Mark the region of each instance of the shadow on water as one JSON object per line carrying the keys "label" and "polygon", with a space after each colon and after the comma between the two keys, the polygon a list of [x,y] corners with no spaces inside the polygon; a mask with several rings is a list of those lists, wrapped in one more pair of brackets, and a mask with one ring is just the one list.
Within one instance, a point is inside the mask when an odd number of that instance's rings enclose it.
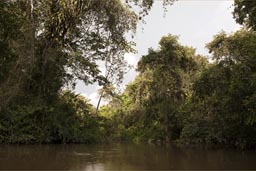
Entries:
{"label": "shadow on water", "polygon": [[256,151],[241,151],[233,149],[218,149],[196,148],[180,148],[172,146],[165,147],[150,145],[123,144],[101,145],[70,145],[0,145],[0,169],[3,170],[81,170],[85,171],[124,170],[173,170],[177,169],[194,170],[200,169],[219,170],[223,169],[232,170],[247,170],[256,169]]}

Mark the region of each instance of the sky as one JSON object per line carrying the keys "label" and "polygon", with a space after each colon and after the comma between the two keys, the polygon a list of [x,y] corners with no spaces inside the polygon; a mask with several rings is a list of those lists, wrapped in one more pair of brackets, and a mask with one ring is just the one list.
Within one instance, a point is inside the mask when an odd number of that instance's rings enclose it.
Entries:
{"label": "sky", "polygon": [[[148,16],[145,17],[146,23],[139,23],[135,36],[133,41],[136,43],[136,54],[125,54],[125,58],[129,64],[134,66],[135,68],[142,55],[146,55],[149,48],[157,49],[160,39],[164,36],[170,34],[179,36],[179,42],[183,45],[191,46],[196,48],[196,52],[209,58],[210,55],[205,47],[205,44],[211,41],[216,34],[223,30],[229,33],[234,32],[242,27],[236,23],[232,16],[233,6],[233,0],[181,0],[177,1],[172,5],[167,7],[167,12],[164,12],[161,1],[156,0]],[[100,87],[96,84],[87,86],[80,82],[78,82],[75,91],[85,96],[90,99],[92,104],[96,106],[98,99],[97,91]],[[133,81],[137,74],[133,68],[124,77],[123,86]],[[104,101],[101,105],[105,104]]]}

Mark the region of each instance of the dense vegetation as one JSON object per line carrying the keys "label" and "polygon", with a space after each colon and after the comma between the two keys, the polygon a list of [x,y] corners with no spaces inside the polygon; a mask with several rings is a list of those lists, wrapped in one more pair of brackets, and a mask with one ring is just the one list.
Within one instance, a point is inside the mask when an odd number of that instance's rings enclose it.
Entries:
{"label": "dense vegetation", "polygon": [[256,139],[255,135],[256,131],[255,99],[256,83],[256,69],[255,65],[256,33],[252,31],[241,30],[230,35],[222,32],[215,36],[214,40],[207,45],[209,51],[213,54],[213,58],[215,62],[211,64],[207,62],[206,58],[196,55],[193,49],[179,44],[176,37],[170,35],[161,39],[160,44],[160,49],[156,51],[149,49],[148,55],[142,57],[138,64],[138,70],[139,74],[136,78],[134,82],[127,86],[125,92],[111,101],[108,105],[103,107],[101,113],[105,116],[109,116],[114,120],[118,120],[117,130],[122,131],[120,138],[125,139],[129,138],[134,141],[144,141],[163,142],[177,140],[184,143],[232,145],[242,147],[255,147]]}
{"label": "dense vegetation", "polygon": [[[237,22],[244,25],[243,29],[231,34],[220,31],[207,46],[214,62],[209,63],[207,58],[196,54],[194,48],[181,45],[178,41],[178,37],[170,34],[162,38],[159,43],[159,49],[149,49],[148,54],[142,57],[137,66],[138,75],[134,81],[127,86],[123,93],[116,93],[113,85],[121,82],[126,66],[123,56],[125,52],[133,52],[133,42],[129,42],[126,38],[127,33],[135,32],[137,21],[145,16],[153,4],[153,0],[128,0],[125,4],[118,0],[90,1],[78,0],[41,0],[35,1],[31,0],[11,1],[6,0],[0,2],[0,126],[0,143],[90,143],[112,141],[125,141],[166,143],[173,141],[190,144],[216,144],[237,146],[243,148],[256,146],[256,31],[256,3],[252,1],[235,0],[234,17]],[[93,107],[86,98],[72,92],[77,80],[82,80],[86,84],[97,82],[102,86],[100,97],[110,99],[109,104],[98,109]],[[106,75],[102,75],[98,67],[98,62],[104,62],[106,67]],[[132,4],[142,9],[137,13],[133,12],[128,6]],[[174,1],[163,1],[165,5]]]}
{"label": "dense vegetation", "polygon": [[[0,103],[0,142],[7,143],[59,142],[94,142],[101,139],[102,135],[101,118],[93,116],[95,112],[86,100],[66,90],[71,89],[75,87],[76,80],[81,80],[86,84],[97,82],[101,85],[106,85],[111,81],[108,77],[101,74],[98,65],[99,61],[105,62],[108,67],[112,79],[121,79],[123,74],[123,67],[119,67],[125,65],[123,57],[123,53],[133,51],[132,46],[132,42],[126,40],[126,34],[135,30],[139,17],[143,17],[152,6],[153,1],[149,0],[138,1],[136,0],[130,0],[125,4],[118,0],[105,0],[103,1],[90,0],[0,0]],[[141,10],[138,15],[128,7],[132,4],[139,6]],[[167,1],[164,3],[172,3]]]}

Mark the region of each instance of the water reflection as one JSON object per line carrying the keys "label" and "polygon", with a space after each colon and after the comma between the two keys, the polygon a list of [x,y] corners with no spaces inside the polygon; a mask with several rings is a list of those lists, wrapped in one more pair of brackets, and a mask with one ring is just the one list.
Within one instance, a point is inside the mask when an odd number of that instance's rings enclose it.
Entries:
{"label": "water reflection", "polygon": [[96,164],[98,163],[94,164],[93,163],[89,165],[86,165],[84,169],[81,170],[84,171],[104,171],[105,169],[104,165],[102,164]]}
{"label": "water reflection", "polygon": [[160,170],[183,169],[212,169],[245,170],[256,169],[256,153],[253,151],[247,151],[216,149],[192,148],[163,147],[148,145],[112,144],[114,145],[0,145],[0,170],[70,170],[93,171],[116,170]]}

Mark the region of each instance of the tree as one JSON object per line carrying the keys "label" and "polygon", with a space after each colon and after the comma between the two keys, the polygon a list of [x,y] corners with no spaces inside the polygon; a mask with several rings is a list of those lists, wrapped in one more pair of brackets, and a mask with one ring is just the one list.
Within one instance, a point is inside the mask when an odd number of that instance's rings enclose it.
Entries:
{"label": "tree", "polygon": [[179,108],[182,106],[186,99],[191,93],[192,83],[201,67],[207,63],[202,57],[195,55],[195,50],[192,48],[180,45],[177,36],[168,35],[162,38],[160,42],[160,48],[157,50],[149,49],[148,55],[143,56],[139,62],[137,70],[139,71],[139,75],[136,77],[135,81],[127,86],[124,92],[119,99],[118,105],[114,105],[113,100],[109,104],[110,108],[113,108],[113,112],[120,117],[128,132],[128,134],[138,141],[168,141],[178,139],[181,129],[180,115]]}
{"label": "tree", "polygon": [[235,0],[234,6],[235,6],[234,10],[233,15],[237,23],[244,25],[248,28],[250,28],[254,30],[256,30],[256,3],[255,1],[243,0]]}
{"label": "tree", "polygon": [[[18,93],[14,94],[19,90],[24,90],[27,86],[27,91],[34,92],[36,96],[40,96],[48,99],[56,95],[63,85],[77,78],[82,80],[86,83],[96,82],[94,81],[105,82],[104,76],[101,76],[96,64],[97,60],[110,60],[107,54],[119,53],[123,53],[131,49],[129,42],[125,40],[124,34],[129,31],[135,29],[137,18],[135,14],[127,9],[118,1],[102,1],[98,2],[94,1],[87,2],[81,1],[22,1],[16,1],[10,2],[2,2],[2,8],[12,12],[15,8],[19,12],[13,12],[18,17],[27,24],[20,23],[19,27],[28,27],[33,25],[33,37],[31,38],[31,31],[19,33],[23,36],[28,37],[28,39],[14,40],[17,45],[23,44],[19,41],[23,41],[26,46],[22,46],[13,54],[17,56],[17,60],[8,69],[14,73],[5,72],[5,80],[2,80],[1,89],[1,98],[16,96]],[[17,91],[7,92],[8,87],[16,87]],[[34,10],[26,10],[32,6]],[[114,56],[110,58],[118,58],[121,56]],[[22,74],[26,76],[17,75],[16,73]],[[26,50],[31,48],[31,51]],[[3,59],[7,58],[4,55]]]}
{"label": "tree", "polygon": [[[8,128],[8,124],[14,125],[16,122],[25,120],[28,125],[30,124],[34,126],[32,130],[38,130],[39,135],[34,139],[46,142],[51,141],[60,140],[59,134],[63,137],[62,141],[66,141],[68,136],[68,141],[72,141],[73,132],[68,128],[57,126],[53,124],[59,124],[56,118],[61,117],[61,124],[70,123],[78,123],[72,114],[74,113],[72,103],[66,103],[59,105],[60,101],[65,100],[64,96],[59,97],[64,88],[74,88],[77,79],[82,80],[86,84],[97,82],[101,85],[106,85],[111,81],[110,78],[114,78],[121,79],[123,72],[123,53],[132,51],[132,45],[134,44],[126,39],[127,33],[135,31],[139,16],[143,16],[143,12],[140,14],[136,13],[129,8],[129,4],[134,3],[142,8],[144,12],[150,10],[152,0],[134,0],[124,3],[120,0],[106,0],[102,1],[88,0],[40,0],[36,1],[32,0],[5,0],[0,2],[0,48],[1,52],[0,61],[0,115],[3,116],[0,125],[7,123],[4,128]],[[15,129],[8,129],[3,141],[9,142],[13,142],[17,141],[22,142],[31,138],[30,134],[19,137],[19,135],[13,134],[13,130],[17,130],[25,125],[16,124]],[[98,64],[99,60],[107,63],[109,76],[101,74]],[[50,128],[61,131],[53,131],[53,136],[48,134]],[[14,138],[9,141],[5,139],[10,135]],[[46,121],[52,123],[54,126],[45,125]],[[67,111],[62,110],[67,107]],[[34,118],[37,122],[32,122]],[[89,106],[84,105],[85,109]],[[44,125],[45,129],[41,129]]]}
{"label": "tree", "polygon": [[[11,44],[19,45],[19,50],[15,46],[16,51],[13,55],[17,56],[16,60],[9,68],[13,74],[5,72],[5,78],[0,85],[1,89],[1,96],[8,106],[9,101],[19,94],[26,87],[29,89],[33,88],[32,92],[36,92],[38,96],[51,97],[56,96],[57,93],[64,84],[74,85],[76,79],[83,80],[86,84],[98,81],[102,85],[107,79],[99,72],[97,61],[105,61],[113,66],[113,61],[122,61],[123,54],[132,50],[130,42],[126,40],[125,34],[136,29],[138,18],[135,12],[129,10],[128,5],[134,3],[142,8],[144,12],[148,11],[152,5],[153,1],[149,0],[138,1],[136,0],[128,1],[125,5],[119,0],[96,1],[72,0],[67,1],[63,0],[57,1],[53,0],[41,1],[21,0],[23,1],[2,1],[1,4],[4,14],[2,16],[8,15],[22,22],[18,23],[15,20],[17,27],[12,27],[11,30],[21,28],[25,29],[20,34],[22,38],[16,40]],[[3,33],[9,29],[2,26]],[[122,75],[122,67],[116,67],[120,72]],[[7,91],[10,86],[16,91]],[[166,4],[167,0],[162,2]],[[55,80],[54,82],[49,80]]]}
{"label": "tree", "polygon": [[233,34],[229,35],[222,32],[215,36],[213,41],[208,44],[207,46],[216,61],[216,63],[202,73],[200,78],[195,83],[193,87],[194,92],[191,106],[197,106],[188,111],[191,115],[188,118],[188,123],[183,132],[184,137],[193,137],[190,139],[195,139],[197,138],[204,142],[212,143],[229,144],[242,147],[255,145],[255,140],[254,136],[255,132],[255,113],[252,107],[252,101],[256,90],[255,83],[255,51],[256,37],[254,31],[250,31],[240,30]]}
{"label": "tree", "polygon": [[127,68],[129,67],[125,60],[124,59],[124,55],[123,51],[122,53],[115,52],[115,54],[111,54],[110,52],[105,62],[105,77],[106,81],[101,85],[104,86],[100,89],[99,94],[99,98],[96,109],[96,114],[97,116],[98,112],[102,98],[105,98],[106,100],[106,95],[111,97],[115,96],[113,95],[118,93],[116,91],[122,82],[123,78],[123,77],[126,72]]}
{"label": "tree", "polygon": [[151,81],[147,86],[149,86],[148,99],[146,103],[148,111],[147,114],[152,114],[154,119],[156,119],[163,125],[166,136],[166,140],[176,139],[179,135],[179,130],[178,111],[179,107],[185,102],[186,97],[190,94],[192,79],[193,72],[197,69],[196,57],[194,49],[189,47],[183,46],[179,44],[176,36],[170,36],[163,37],[160,41],[160,49],[157,51],[149,50],[149,54],[142,57],[138,64],[138,70],[142,74],[149,72],[152,72],[152,76]]}

